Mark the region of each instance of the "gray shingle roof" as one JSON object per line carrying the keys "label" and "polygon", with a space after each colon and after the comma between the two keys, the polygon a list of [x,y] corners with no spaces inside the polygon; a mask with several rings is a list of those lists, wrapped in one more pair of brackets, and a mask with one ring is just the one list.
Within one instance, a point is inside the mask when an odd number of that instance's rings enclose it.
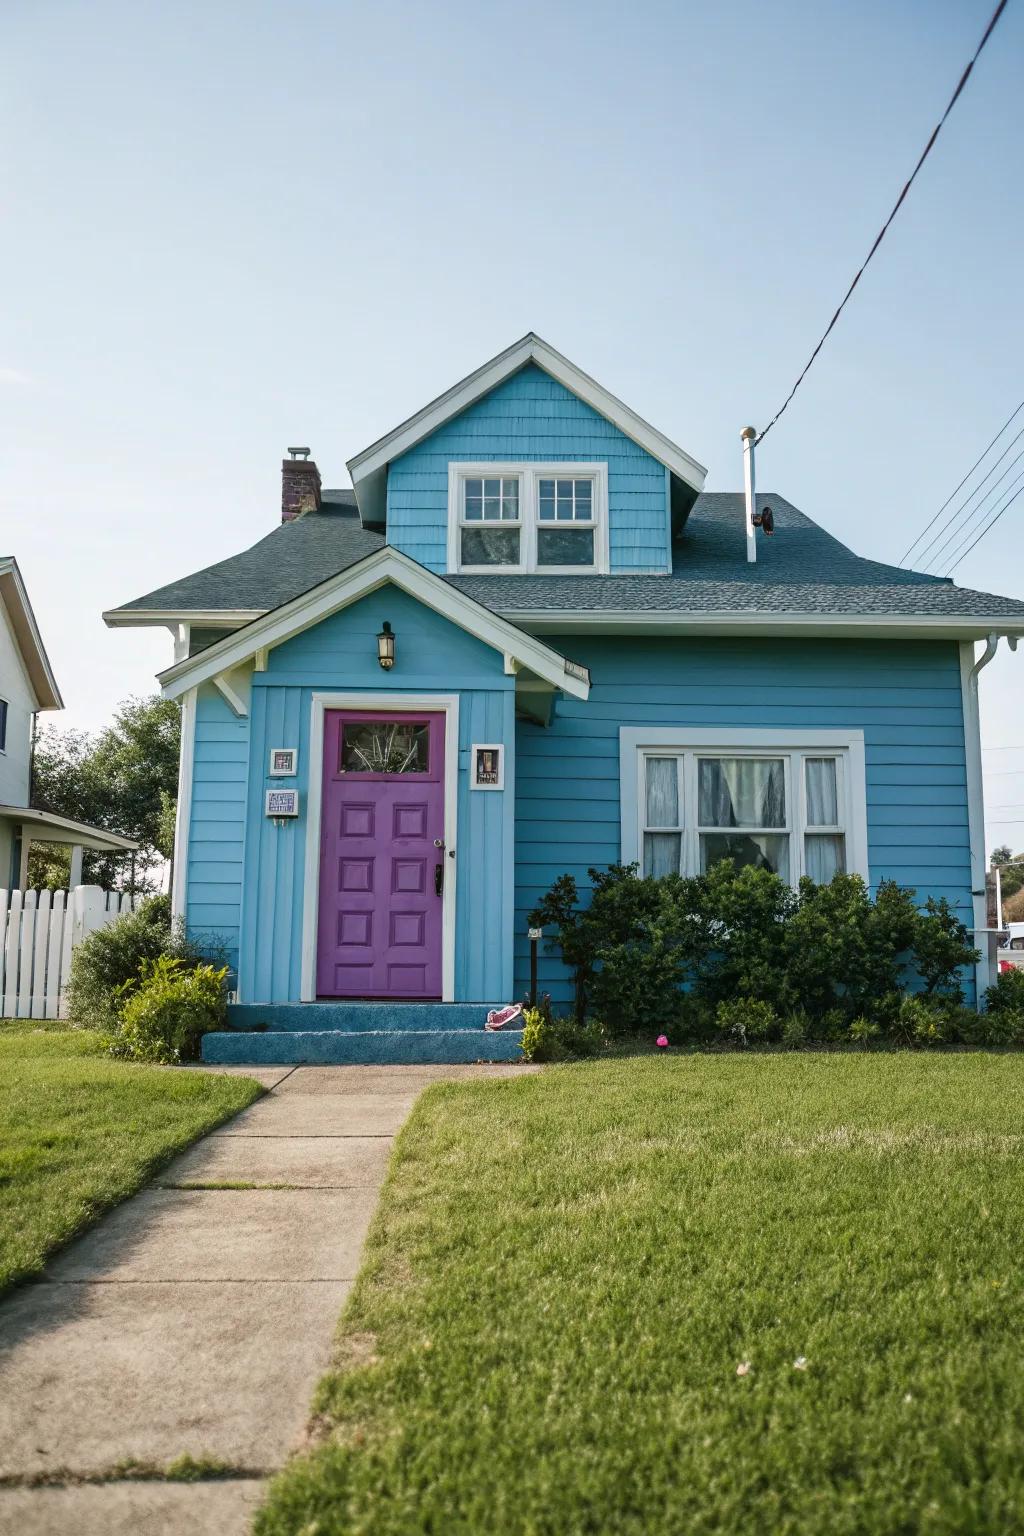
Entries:
{"label": "gray shingle roof", "polygon": [[[980,616],[1024,621],[1024,602],[956,587],[951,581],[863,559],[781,497],[769,494],[758,497],[759,506],[772,505],[776,531],[771,539],[758,535],[757,563],[746,563],[741,493],[704,493],[698,498],[675,549],[673,573],[667,575],[451,576],[451,583],[490,608],[512,616],[555,610],[583,611],[905,616]],[[117,611],[124,614],[148,610],[271,610],[381,548],[384,537],[360,526],[352,491],[325,491],[323,509],[280,526],[247,551],[150,593]]]}

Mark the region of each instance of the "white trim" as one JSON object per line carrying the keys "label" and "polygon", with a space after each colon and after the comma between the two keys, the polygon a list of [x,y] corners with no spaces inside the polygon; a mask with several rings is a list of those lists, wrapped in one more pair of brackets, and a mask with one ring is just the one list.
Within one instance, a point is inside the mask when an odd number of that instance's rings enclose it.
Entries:
{"label": "white trim", "polygon": [[308,778],[300,997],[302,1001],[316,1001],[316,960],[318,925],[320,850],[322,809],[324,716],[327,709],[393,712],[445,712],[444,836],[446,864],[442,903],[442,1001],[454,1002],[455,970],[459,745],[459,696],[385,692],[316,693],[312,695]]}
{"label": "white trim", "polygon": [[185,659],[189,656],[191,625],[187,622],[178,622],[172,629],[174,649],[173,653],[175,662]]}
{"label": "white trim", "polygon": [[[993,979],[989,950],[986,886],[986,858],[983,771],[978,683],[973,642],[961,642],[959,653],[965,746],[965,759],[971,874],[971,893],[975,944],[980,939],[981,960],[975,968],[976,1006],[980,1006],[983,996]],[[996,647],[990,641],[983,656],[990,660]]]}
{"label": "white trim", "polygon": [[226,673],[218,673],[213,676],[212,681],[232,711],[237,717],[244,718],[248,717],[248,707],[245,700],[230,684]]}
{"label": "white trim", "polygon": [[64,705],[36,620],[19,567],[13,556],[0,557],[0,602],[5,610],[16,650],[38,710],[62,709]]}
{"label": "white trim", "polygon": [[[608,465],[602,461],[450,461],[448,473],[448,571],[453,574],[476,575],[507,575],[518,574],[569,575],[608,574],[610,567],[608,499]],[[463,482],[468,478],[518,479],[520,487],[518,519],[492,523],[463,521]],[[593,481],[592,517],[589,523],[540,524],[539,515],[539,482],[541,478],[586,479]],[[520,529],[520,561],[515,565],[462,565],[460,532],[465,527]],[[538,532],[543,528],[593,528],[594,537],[594,563],[587,565],[539,565],[537,559]]]}
{"label": "white trim", "polygon": [[[299,766],[300,756],[298,747],[270,748],[269,757],[268,776],[277,777],[291,777],[297,775]],[[284,752],[291,753],[292,764],[291,768],[279,768],[274,766],[274,759],[277,754]]]}
{"label": "white trim", "polygon": [[177,803],[174,846],[173,885],[171,896],[172,917],[185,918],[187,898],[187,871],[194,764],[195,732],[197,701],[197,687],[187,690],[182,702],[178,799]]}
{"label": "white trim", "polygon": [[[505,752],[503,743],[473,743],[471,747],[469,787],[472,791],[495,791],[504,789],[505,767]],[[497,781],[493,784],[480,784],[476,782],[477,754],[484,751],[491,751],[497,753]]]}
{"label": "white trim", "polygon": [[201,610],[179,609],[145,609],[119,608],[104,611],[101,616],[107,627],[144,627],[155,626],[171,628],[172,632],[182,623],[187,623],[194,627],[205,627],[225,628],[245,624],[262,615],[267,609],[209,609]]}
{"label": "white trim", "polygon": [[528,364],[535,364],[622,431],[698,493],[703,489],[707,469],[532,331],[348,461],[357,503],[364,522],[383,524],[387,465]]}
{"label": "white trim", "polygon": [[[866,778],[864,734],[862,730],[739,728],[693,728],[658,726],[620,727],[620,816],[621,862],[642,862],[642,805],[638,769],[641,756],[646,751],[698,751],[789,756],[790,801],[800,813],[799,821],[788,811],[788,832],[792,839],[791,883],[795,886],[803,869],[803,837],[808,829],[804,826],[802,774],[794,785],[793,764],[799,754],[842,755],[844,764],[842,792],[845,800],[846,869],[869,880],[867,836]],[[688,849],[685,866],[696,870],[696,816],[687,817],[684,806],[684,823],[693,846]],[[693,785],[689,802],[693,804]]]}
{"label": "white trim", "polygon": [[[792,612],[766,613],[723,610],[698,613],[682,610],[553,609],[499,610],[500,616],[537,634],[575,633],[581,631],[682,635],[697,633],[716,635],[759,633],[799,636],[813,634],[828,637],[855,637],[867,631],[878,637],[982,639],[996,630],[1000,635],[1024,635],[1024,620],[966,615],[835,615]],[[651,581],[672,579],[651,572]]]}
{"label": "white trim", "polygon": [[575,698],[585,700],[589,693],[589,676],[580,676],[586,670],[575,665],[571,671],[565,658],[531,635],[491,613],[486,607],[395,549],[386,546],[311,590],[284,604],[240,632],[228,636],[158,675],[165,697],[176,697],[255,655],[258,671],[261,656],[270,648],[319,623],[324,618],[390,583],[503,654],[510,654],[537,675]]}

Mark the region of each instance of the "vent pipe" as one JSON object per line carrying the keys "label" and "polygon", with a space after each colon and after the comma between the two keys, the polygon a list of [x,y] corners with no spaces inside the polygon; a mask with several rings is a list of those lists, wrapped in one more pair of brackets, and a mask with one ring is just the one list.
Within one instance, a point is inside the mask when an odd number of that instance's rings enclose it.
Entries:
{"label": "vent pipe", "polygon": [[756,563],[756,527],[754,519],[756,514],[755,452],[756,429],[748,425],[741,432],[743,447],[745,510],[746,554],[748,563]]}

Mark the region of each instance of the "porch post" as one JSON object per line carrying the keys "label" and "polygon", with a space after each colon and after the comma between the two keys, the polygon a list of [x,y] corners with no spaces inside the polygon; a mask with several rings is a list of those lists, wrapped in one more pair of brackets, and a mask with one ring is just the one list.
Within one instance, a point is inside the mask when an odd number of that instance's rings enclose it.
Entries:
{"label": "porch post", "polygon": [[83,845],[79,844],[72,844],[71,849],[69,880],[69,888],[72,890],[82,883]]}

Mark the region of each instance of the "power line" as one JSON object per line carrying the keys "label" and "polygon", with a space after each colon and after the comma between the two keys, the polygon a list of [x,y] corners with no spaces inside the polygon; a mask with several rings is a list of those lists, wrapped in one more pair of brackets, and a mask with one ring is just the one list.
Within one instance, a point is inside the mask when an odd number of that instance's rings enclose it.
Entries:
{"label": "power line", "polygon": [[782,405],[755,441],[760,443],[785,411],[813,364],[889,228],[935,143],[940,131],[965,87],[975,64],[1000,18],[1008,0],[1000,0],[938,123],[933,130],[910,176],[899,195],[890,213],[813,352]]}
{"label": "power line", "polygon": [[970,545],[956,559],[945,574],[949,576],[996,524],[1005,512],[1018,498],[1024,491],[1023,483],[1003,504],[989,522],[980,532]]}
{"label": "power line", "polygon": [[[912,542],[898,563],[902,566],[921,539],[967,482],[995,444],[1024,407],[1024,399],[996,434],[959,484]],[[939,531],[941,533],[948,524],[948,520]]]}
{"label": "power line", "polygon": [[[930,542],[917,556],[917,563],[922,570],[926,564],[929,553],[942,536],[964,512],[1012,449],[1024,434],[1023,427],[1011,441],[974,489],[955,510],[935,534]],[[1023,449],[1011,463],[982,499],[982,505],[1024,454]],[[951,538],[956,536],[958,530],[954,528]],[[967,520],[974,516],[972,512]],[[929,532],[926,526],[924,533]]]}
{"label": "power line", "polygon": [[1012,745],[988,746],[982,748],[983,751],[1024,751],[1024,744]]}
{"label": "power line", "polygon": [[[929,562],[937,568],[945,562],[942,558],[943,553],[952,543],[954,547],[948,559],[956,554],[970,538],[979,525],[993,511],[995,487],[992,488],[961,526],[948,536]],[[1024,479],[1024,470],[1021,470],[1012,482],[995,496],[995,501],[1013,491]],[[1009,473],[1016,459],[1008,468],[1005,473]],[[1017,459],[1024,457],[1023,449]],[[1000,476],[1000,481],[1006,477]]]}

